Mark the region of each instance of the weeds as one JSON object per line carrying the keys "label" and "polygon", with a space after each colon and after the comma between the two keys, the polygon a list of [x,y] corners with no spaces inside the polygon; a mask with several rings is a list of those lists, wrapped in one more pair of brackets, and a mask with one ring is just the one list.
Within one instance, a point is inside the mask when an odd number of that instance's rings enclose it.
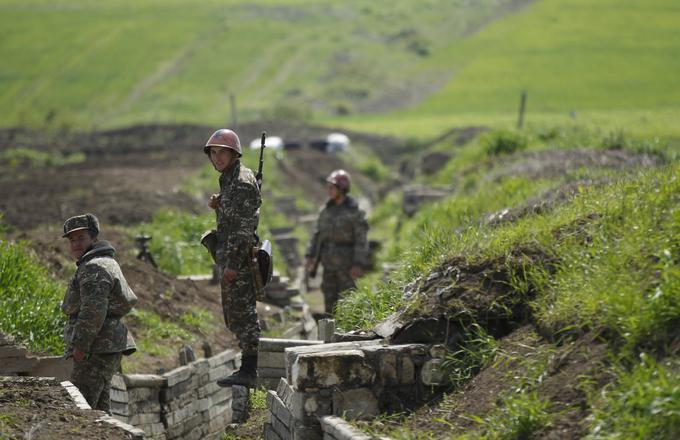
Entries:
{"label": "weeds", "polygon": [[548,412],[549,402],[541,400],[536,392],[520,392],[504,398],[496,411],[484,418],[473,417],[482,427],[483,434],[479,437],[486,440],[516,440],[530,438],[530,435],[550,422],[551,417]]}
{"label": "weeds", "polygon": [[5,163],[11,167],[15,168],[21,166],[27,166],[33,168],[57,167],[72,164],[82,163],[86,159],[85,154],[81,152],[68,155],[63,155],[57,152],[45,152],[23,147],[11,148],[6,150],[0,154],[0,163]]}
{"label": "weeds", "polygon": [[41,266],[37,259],[24,245],[0,240],[0,330],[16,337],[18,341],[24,343],[33,351],[62,355],[64,348],[62,333],[67,318],[59,309],[66,286],[50,278],[45,268]]}
{"label": "weeds", "polygon": [[680,438],[680,364],[677,359],[659,363],[644,353],[640,357],[640,361],[630,372],[620,368],[616,373],[618,380],[614,385],[603,392],[600,404],[595,403],[594,420],[588,438],[595,440],[616,438],[637,439],[663,438],[665,439]]}
{"label": "weeds", "polygon": [[468,381],[481,369],[492,361],[496,356],[498,345],[496,340],[486,332],[484,328],[474,323],[464,330],[465,337],[460,349],[454,352],[447,354],[443,367],[447,374],[451,383],[456,389]]}

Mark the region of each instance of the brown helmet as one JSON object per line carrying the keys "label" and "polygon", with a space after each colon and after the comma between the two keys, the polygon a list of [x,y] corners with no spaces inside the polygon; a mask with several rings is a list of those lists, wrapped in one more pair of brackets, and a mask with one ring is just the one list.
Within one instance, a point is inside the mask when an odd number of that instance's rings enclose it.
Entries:
{"label": "brown helmet", "polygon": [[351,185],[351,179],[350,175],[346,171],[342,169],[338,169],[331,172],[326,181],[338,187],[342,191],[346,193],[349,192]]}
{"label": "brown helmet", "polygon": [[233,131],[229,129],[219,129],[213,133],[207,142],[204,148],[204,153],[209,155],[211,146],[223,147],[232,149],[241,157],[242,153],[240,140],[237,134]]}

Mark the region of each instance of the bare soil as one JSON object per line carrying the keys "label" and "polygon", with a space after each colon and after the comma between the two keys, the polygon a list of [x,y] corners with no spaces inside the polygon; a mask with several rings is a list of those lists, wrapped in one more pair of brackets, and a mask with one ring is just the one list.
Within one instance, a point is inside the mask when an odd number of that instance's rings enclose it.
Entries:
{"label": "bare soil", "polygon": [[101,439],[105,440],[130,439],[129,435],[121,429],[97,420],[105,414],[100,411],[84,410],[78,409],[64,388],[56,380],[50,379],[18,378],[0,378],[0,438],[5,439],[63,440],[77,438]]}

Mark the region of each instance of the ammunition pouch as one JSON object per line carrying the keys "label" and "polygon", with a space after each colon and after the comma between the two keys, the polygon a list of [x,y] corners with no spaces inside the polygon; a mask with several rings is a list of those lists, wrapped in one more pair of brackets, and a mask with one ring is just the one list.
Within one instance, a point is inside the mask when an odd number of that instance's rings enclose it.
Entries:
{"label": "ammunition pouch", "polygon": [[218,241],[217,231],[211,230],[204,233],[200,241],[203,246],[207,248],[214,262],[217,263],[216,253]]}

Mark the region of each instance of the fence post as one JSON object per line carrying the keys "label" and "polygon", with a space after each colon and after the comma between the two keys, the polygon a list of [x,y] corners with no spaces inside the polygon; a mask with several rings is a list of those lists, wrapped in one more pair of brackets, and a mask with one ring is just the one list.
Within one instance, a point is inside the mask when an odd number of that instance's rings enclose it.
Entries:
{"label": "fence post", "polygon": [[518,124],[518,128],[521,129],[523,128],[524,120],[525,109],[526,107],[527,93],[526,91],[522,91],[521,96],[519,112]]}

